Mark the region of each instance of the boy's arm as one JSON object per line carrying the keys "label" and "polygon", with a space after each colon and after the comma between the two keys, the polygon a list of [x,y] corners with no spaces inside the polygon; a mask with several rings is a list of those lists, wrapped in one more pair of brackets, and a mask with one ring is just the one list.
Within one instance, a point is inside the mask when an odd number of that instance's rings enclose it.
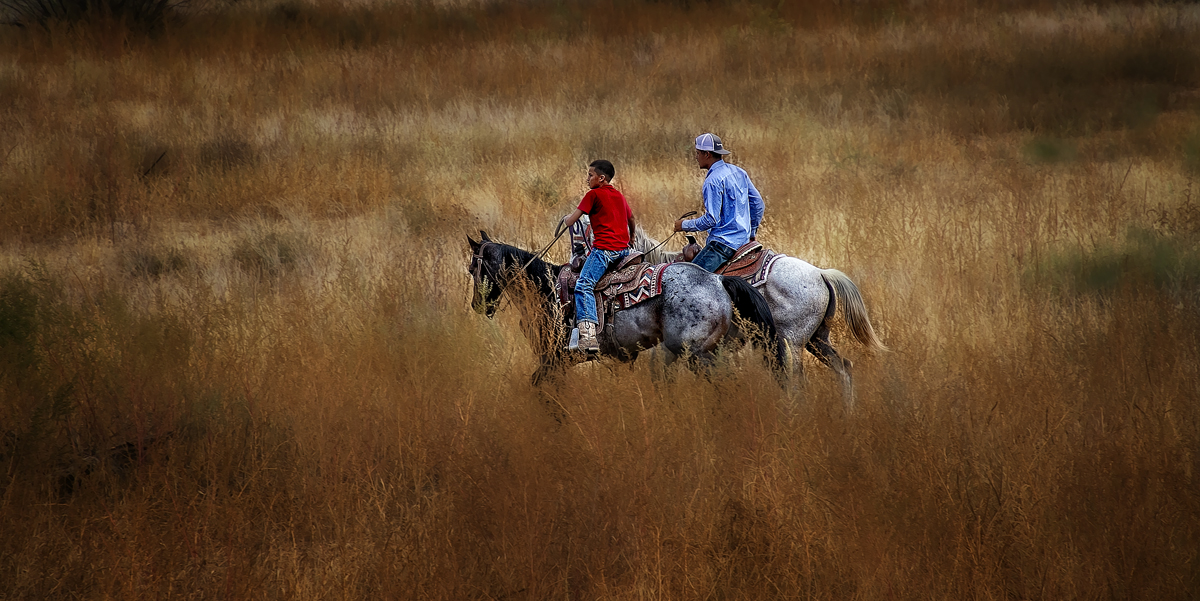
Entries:
{"label": "boy's arm", "polygon": [[577,209],[566,217],[563,223],[563,228],[568,229],[578,221],[584,213],[581,209]]}
{"label": "boy's arm", "polygon": [[635,220],[633,213],[630,211],[628,215],[628,222],[627,222],[629,233],[630,246],[632,247],[636,239],[635,232],[636,227]]}

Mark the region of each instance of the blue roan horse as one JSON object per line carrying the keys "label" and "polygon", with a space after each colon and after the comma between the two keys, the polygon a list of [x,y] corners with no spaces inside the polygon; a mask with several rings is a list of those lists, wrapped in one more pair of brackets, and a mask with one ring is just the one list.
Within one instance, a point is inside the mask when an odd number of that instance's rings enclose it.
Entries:
{"label": "blue roan horse", "polygon": [[[767,361],[774,366],[784,366],[785,348],[776,333],[776,326],[763,296],[741,278],[718,276],[687,262],[669,266],[661,276],[662,294],[616,313],[611,323],[611,333],[600,332],[601,354],[632,362],[640,351],[662,344],[668,352],[667,364],[687,352],[702,363],[710,362],[719,344],[728,339],[740,340],[742,336],[735,323],[733,310],[764,333]],[[473,256],[469,268],[474,283],[471,308],[492,318],[499,307],[501,295],[508,290],[510,298],[525,291],[530,302],[514,301],[523,311],[522,328],[540,357],[540,366],[532,376],[535,384],[552,372],[585,360],[585,353],[566,350],[568,325],[557,304],[554,282],[563,266],[550,264],[521,249],[493,241],[483,231],[478,242],[467,236]]]}
{"label": "blue roan horse", "polygon": [[[849,408],[854,402],[851,360],[841,357],[829,341],[830,327],[840,300],[844,318],[854,339],[872,351],[887,351],[887,347],[877,337],[869,319],[866,306],[855,283],[842,272],[835,269],[821,269],[795,257],[783,256],[774,265],[763,286],[763,293],[777,322],[781,335],[790,349],[797,371],[801,369],[798,354],[801,349],[806,349],[841,377],[845,403]],[[632,247],[647,253],[647,260],[657,263],[675,261],[680,253],[657,250],[658,242],[646,234],[639,225]]]}

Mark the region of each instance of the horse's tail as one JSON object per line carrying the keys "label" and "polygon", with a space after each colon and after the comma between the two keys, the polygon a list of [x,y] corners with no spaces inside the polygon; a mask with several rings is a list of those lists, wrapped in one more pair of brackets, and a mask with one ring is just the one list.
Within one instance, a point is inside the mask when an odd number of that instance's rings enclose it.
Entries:
{"label": "horse's tail", "polygon": [[743,279],[735,276],[720,276],[722,284],[730,298],[733,306],[738,312],[741,317],[751,322],[759,328],[765,337],[768,356],[769,361],[773,360],[776,366],[786,366],[786,349],[782,339],[778,334],[776,324],[766,300],[761,293]]}
{"label": "horse's tail", "polygon": [[832,317],[834,298],[842,299],[843,315],[854,337],[870,350],[884,352],[889,350],[879,339],[875,333],[868,317],[867,309],[858,289],[851,279],[842,272],[835,269],[821,269],[821,274],[831,290],[831,309],[826,318]]}

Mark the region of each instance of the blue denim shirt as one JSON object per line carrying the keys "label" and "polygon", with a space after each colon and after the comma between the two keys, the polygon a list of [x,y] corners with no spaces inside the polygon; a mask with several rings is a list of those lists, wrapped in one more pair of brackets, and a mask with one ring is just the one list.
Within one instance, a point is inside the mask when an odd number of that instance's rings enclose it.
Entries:
{"label": "blue denim shirt", "polygon": [[750,180],[745,170],[720,160],[716,162],[709,168],[702,190],[705,212],[701,217],[683,222],[682,227],[683,231],[709,231],[708,241],[717,240],[730,247],[736,249],[745,244],[758,228],[764,212],[764,205],[761,195]]}

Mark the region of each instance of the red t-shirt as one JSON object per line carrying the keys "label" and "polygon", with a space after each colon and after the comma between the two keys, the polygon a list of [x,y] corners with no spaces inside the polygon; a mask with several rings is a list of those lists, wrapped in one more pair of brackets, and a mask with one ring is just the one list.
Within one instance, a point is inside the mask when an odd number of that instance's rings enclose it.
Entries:
{"label": "red t-shirt", "polygon": [[595,240],[594,247],[602,250],[617,251],[627,249],[630,243],[628,222],[633,213],[624,196],[610,184],[605,184],[598,188],[590,190],[585,194],[577,208],[589,216]]}

